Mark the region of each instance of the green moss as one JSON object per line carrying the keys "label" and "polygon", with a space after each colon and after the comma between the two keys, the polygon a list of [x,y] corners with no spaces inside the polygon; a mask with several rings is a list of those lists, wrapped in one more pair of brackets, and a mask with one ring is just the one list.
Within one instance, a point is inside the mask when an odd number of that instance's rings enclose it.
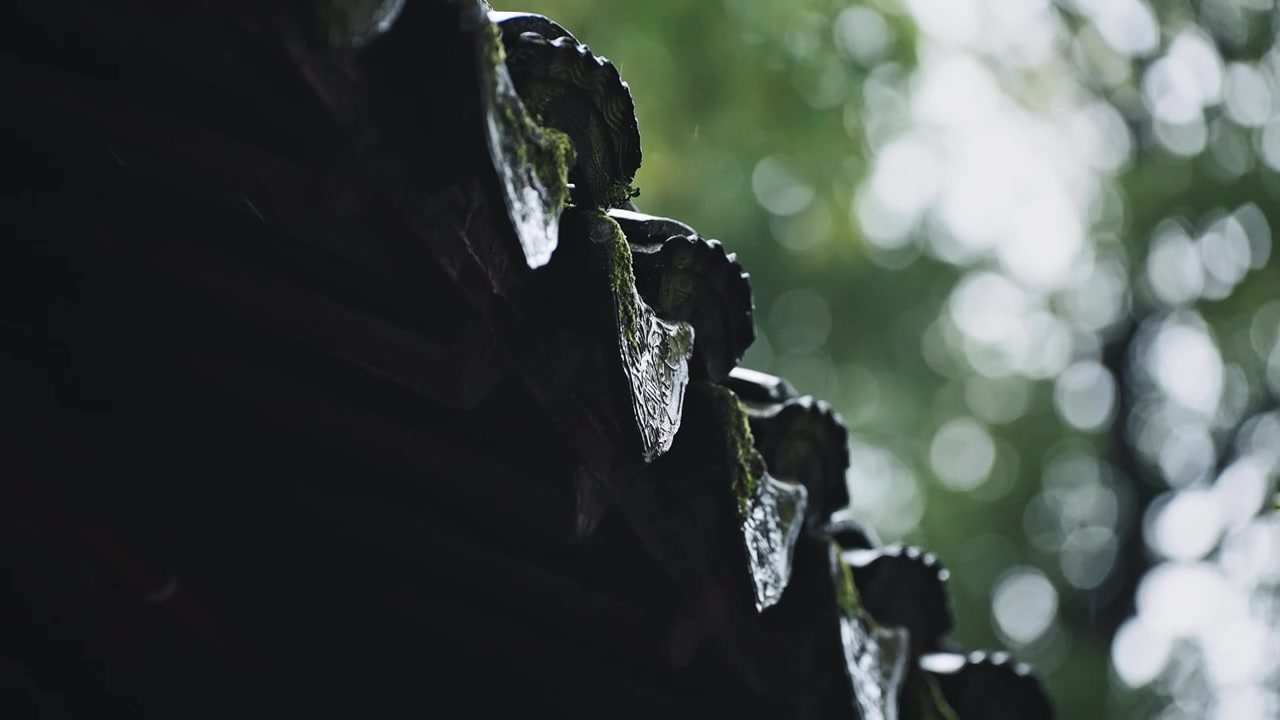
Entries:
{"label": "green moss", "polygon": [[[491,101],[503,128],[503,142],[514,157],[520,172],[532,172],[532,177],[543,191],[548,212],[559,212],[569,201],[568,171],[575,161],[574,147],[568,136],[558,130],[540,125],[530,114],[524,104],[512,89],[509,93],[494,90]],[[505,66],[506,56],[500,29],[494,23],[489,23],[481,38],[483,53],[494,72]]]}
{"label": "green moss", "polygon": [[958,720],[957,716],[946,700],[935,678],[926,672],[921,671],[917,674],[920,679],[910,690],[920,708],[919,717],[925,720]]}
{"label": "green moss", "polygon": [[733,405],[729,426],[731,447],[735,462],[735,491],[741,516],[745,519],[749,511],[750,504],[757,490],[758,476],[763,474],[762,461],[754,447],[754,441],[746,413],[735,395],[732,399]]}
{"label": "green moss", "polygon": [[506,57],[505,48],[501,39],[501,31],[494,22],[485,22],[485,30],[480,31],[485,34],[480,41],[485,46],[486,54],[490,67],[497,67],[506,63]]}
{"label": "green moss", "polygon": [[740,517],[745,520],[756,492],[759,479],[765,473],[763,460],[755,449],[747,414],[736,395],[732,391],[718,385],[708,384],[703,386],[712,398],[715,409],[714,424],[725,430],[726,453],[730,461],[733,487]]}
{"label": "green moss", "polygon": [[[606,85],[609,76],[596,63],[586,62],[577,53],[536,51],[516,44],[511,55],[500,54],[490,61],[506,63],[518,76],[522,108],[537,126],[544,131],[552,130],[543,117],[553,107],[566,102],[576,107],[571,125],[561,126],[573,134],[574,140],[568,144],[556,139],[565,167],[573,167],[576,159],[582,160],[578,168],[579,198],[589,198],[601,208],[622,207],[640,192],[629,184],[635,172],[619,169],[619,154],[627,151],[616,144],[630,141],[619,139],[618,134],[635,133],[634,120],[619,127],[610,108],[596,105],[587,108],[577,107],[583,99],[608,104],[618,91],[626,93],[625,88],[611,88]],[[629,102],[623,112],[629,115],[634,114]]]}
{"label": "green moss", "polygon": [[532,164],[541,184],[545,188],[554,207],[561,208],[569,203],[568,170],[575,162],[575,154],[572,143],[568,135],[552,128],[540,128],[542,136],[538,145],[541,151],[539,160]]}
{"label": "green moss", "polygon": [[855,617],[860,611],[860,603],[859,594],[850,568],[841,556],[841,551],[839,547],[833,544],[833,548],[836,555],[838,577],[837,590],[837,600],[839,605],[848,617]]}
{"label": "green moss", "polygon": [[610,233],[608,245],[609,257],[609,276],[610,288],[614,296],[619,323],[619,328],[633,352],[639,353],[641,349],[639,319],[637,305],[638,301],[630,245],[619,225],[602,211],[594,211],[594,222],[607,226]]}
{"label": "green moss", "polygon": [[640,193],[638,189],[634,188],[628,183],[619,181],[612,184],[607,194],[606,201],[610,207],[623,207],[630,200],[635,197],[638,197]]}
{"label": "green moss", "polygon": [[[919,671],[908,674],[907,686],[903,689],[904,717],[926,720],[957,720],[955,713],[945,699],[935,679],[926,672]],[[878,627],[872,618],[861,608],[860,597],[851,569],[841,556],[841,550],[837,544],[831,543],[837,567],[836,588],[837,602],[845,616],[856,621],[865,623],[872,628]]]}

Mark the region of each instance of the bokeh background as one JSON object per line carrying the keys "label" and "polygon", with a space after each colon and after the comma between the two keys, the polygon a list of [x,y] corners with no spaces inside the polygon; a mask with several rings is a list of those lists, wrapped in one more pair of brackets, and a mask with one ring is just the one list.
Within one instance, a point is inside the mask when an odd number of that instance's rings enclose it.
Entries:
{"label": "bokeh background", "polygon": [[528,0],[497,7],[548,14],[619,66],[635,97],[644,145],[640,209],[681,219],[736,251],[754,280],[759,338],[744,364],[779,375],[837,407],[852,430],[851,508],[882,536],[927,546],[951,569],[960,641],[972,648],[1005,645],[1045,674],[1064,718],[1280,718],[1280,522],[1274,496],[1280,456],[1280,267],[1271,230],[1280,226],[1280,13],[1274,0],[644,0]]}

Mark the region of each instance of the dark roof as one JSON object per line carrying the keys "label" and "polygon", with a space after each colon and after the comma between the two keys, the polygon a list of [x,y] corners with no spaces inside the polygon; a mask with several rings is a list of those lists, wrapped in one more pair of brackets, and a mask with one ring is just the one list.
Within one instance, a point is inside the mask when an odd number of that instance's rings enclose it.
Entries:
{"label": "dark roof", "polygon": [[[573,176],[553,128],[541,128],[504,77],[498,36],[477,2],[159,3],[84,1],[20,5],[4,62],[12,79],[6,138],[13,238],[3,267],[7,443],[0,493],[3,565],[13,571],[0,608],[0,671],[20,709],[45,717],[299,714],[485,716],[501,711],[565,717],[859,717],[870,682],[901,690],[903,718],[946,712],[935,687],[979,716],[1036,718],[1037,684],[1011,715],[992,708],[1025,682],[1025,671],[985,657],[951,663],[944,576],[917,553],[875,547],[874,535],[828,521],[846,503],[847,435],[832,408],[760,373],[723,374],[749,345],[750,284],[732,254],[672,220],[617,212],[628,234],[600,209],[566,208],[556,186]],[[631,263],[630,235],[646,231],[645,243],[660,261]],[[857,536],[862,553],[851,572],[835,539]],[[925,630],[907,646],[887,622]],[[895,590],[928,586],[928,603]]]}

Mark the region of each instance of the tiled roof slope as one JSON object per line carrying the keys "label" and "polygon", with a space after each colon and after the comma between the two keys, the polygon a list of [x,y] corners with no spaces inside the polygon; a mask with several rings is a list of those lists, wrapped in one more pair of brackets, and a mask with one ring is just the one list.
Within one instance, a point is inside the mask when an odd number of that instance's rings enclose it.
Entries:
{"label": "tiled roof slope", "polygon": [[0,281],[7,445],[0,457],[0,561],[11,578],[0,598],[0,669],[5,717],[203,717],[207,716],[484,717],[513,713],[550,717],[1039,718],[1050,713],[1040,684],[1004,655],[965,655],[946,638],[952,624],[944,569],[916,548],[884,547],[846,514],[847,433],[835,411],[776,378],[735,367],[753,338],[749,279],[727,245],[635,208],[630,183],[641,158],[630,95],[614,67],[548,19],[494,14],[472,1],[158,3],[82,0],[24,4],[12,10],[6,144],[11,238]]}

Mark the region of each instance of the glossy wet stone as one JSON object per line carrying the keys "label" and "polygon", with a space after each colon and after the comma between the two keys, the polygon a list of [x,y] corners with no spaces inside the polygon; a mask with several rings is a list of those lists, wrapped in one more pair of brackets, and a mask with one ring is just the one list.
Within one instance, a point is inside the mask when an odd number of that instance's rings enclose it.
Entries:
{"label": "glossy wet stone", "polygon": [[842,550],[867,550],[872,549],[880,545],[878,538],[875,533],[870,527],[844,512],[837,512],[823,529],[824,533],[837,543]]}
{"label": "glossy wet stone", "polygon": [[895,545],[871,550],[846,550],[841,556],[850,567],[864,608],[882,625],[907,628],[911,634],[913,655],[936,649],[938,642],[954,628],[950,596],[946,584],[948,574],[932,553],[924,553],[918,548]]}
{"label": "glossy wet stone", "polygon": [[553,39],[564,37],[577,41],[568,30],[549,18],[540,14],[524,12],[496,11],[491,10],[487,13],[489,20],[497,25],[502,35],[504,43],[515,42],[523,33],[531,32],[547,39]]}
{"label": "glossy wet stone", "polygon": [[692,227],[675,219],[648,214],[635,209],[634,203],[628,203],[633,207],[627,208],[613,208],[608,211],[609,216],[618,222],[633,244],[660,244],[670,237],[677,236],[696,236],[696,232]]}
{"label": "glossy wet stone", "polygon": [[798,396],[796,389],[786,379],[738,366],[730,372],[726,384],[731,389],[746,403],[767,404],[781,403]]}
{"label": "glossy wet stone", "polygon": [[629,246],[616,223],[604,215],[585,215],[590,223],[589,237],[597,252],[603,256],[610,283],[618,352],[629,389],[633,414],[641,438],[643,459],[648,463],[667,450],[680,427],[685,389],[689,381],[688,363],[695,343],[695,331],[686,323],[661,319],[636,292]]}
{"label": "glossy wet stone", "polygon": [[519,96],[508,67],[502,60],[503,52],[501,43],[492,32],[480,31],[477,35],[478,63],[484,108],[487,145],[503,196],[505,208],[529,268],[539,268],[549,261],[558,243],[560,214],[568,198],[568,169],[574,160],[574,152],[567,138],[554,129],[542,127],[531,118]]}
{"label": "glossy wet stone", "polygon": [[1053,717],[1053,709],[1046,690],[1027,665],[1016,661],[1006,653],[973,652],[966,655],[955,653],[928,654],[919,659],[919,667],[935,678],[944,696],[959,718],[980,718],[984,720],[1048,720]]}
{"label": "glossy wet stone", "polygon": [[619,223],[631,244],[638,291],[663,317],[690,322],[697,334],[692,367],[696,378],[722,383],[754,341],[753,302],[749,276],[738,262],[735,254],[728,253],[720,242],[703,238],[686,225],[675,220],[624,210],[611,210],[609,215]]}
{"label": "glossy wet stone", "polygon": [[846,666],[859,716],[864,720],[898,720],[899,697],[909,664],[910,652],[909,634],[906,629],[881,626],[862,606],[859,592],[842,558],[833,548],[831,552],[831,572],[835,580],[838,603],[841,609],[840,630]]}
{"label": "glossy wet stone", "polygon": [[757,447],[773,472],[779,476],[803,483],[809,490],[813,510],[810,525],[816,529],[824,527],[832,514],[849,504],[846,476],[849,464],[848,434],[841,418],[827,403],[806,396],[775,403],[746,403]]}
{"label": "glossy wet stone", "polygon": [[620,78],[617,68],[605,58],[597,55],[557,24],[539,16],[522,13],[493,13],[490,17],[500,24],[507,62],[517,90],[525,105],[540,124],[562,131],[572,139],[577,158],[570,172],[576,204],[606,208],[623,206],[637,193],[630,187],[641,162],[640,138],[630,88]]}
{"label": "glossy wet stone", "polygon": [[778,602],[789,583],[796,540],[802,530],[807,504],[807,493],[803,486],[779,481],[765,473],[756,481],[756,492],[750,500],[741,527],[755,592],[755,603],[757,610],[762,611]]}
{"label": "glossy wet stone", "polygon": [[896,720],[898,716],[898,697],[909,653],[907,632],[899,628],[871,627],[862,618],[841,618],[841,634],[857,706],[863,720]]}

